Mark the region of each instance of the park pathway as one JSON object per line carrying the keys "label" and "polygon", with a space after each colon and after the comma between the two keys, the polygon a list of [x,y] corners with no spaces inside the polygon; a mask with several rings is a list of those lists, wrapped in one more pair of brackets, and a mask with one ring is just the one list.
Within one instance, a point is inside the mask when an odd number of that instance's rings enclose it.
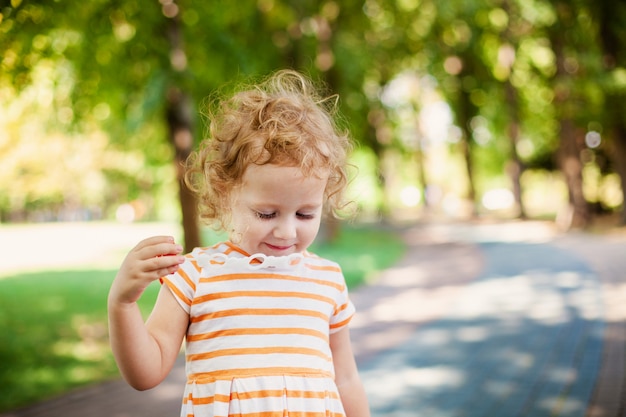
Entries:
{"label": "park pathway", "polygon": [[[414,226],[403,232],[410,250],[398,264],[380,274],[377,280],[351,294],[359,312],[351,324],[355,351],[374,417],[484,417],[551,416],[574,417],[626,417],[624,387],[626,301],[626,235],[593,236],[584,234],[559,235],[544,223],[509,223],[505,224],[426,224]],[[143,393],[135,392],[121,381],[114,381],[80,390],[0,417],[148,416],[155,417],[177,415],[185,377],[182,360],[166,381],[157,388]]]}
{"label": "park pathway", "polygon": [[[482,264],[479,273],[447,300],[448,307],[439,316],[419,324],[405,340],[382,352],[360,366],[374,416],[485,417],[546,417],[550,416],[585,417],[625,416],[624,403],[624,329],[626,288],[626,237],[594,236],[582,234],[552,235],[526,224],[503,226],[488,225],[439,229],[441,241],[471,244]],[[422,300],[431,303],[427,294],[403,305],[408,310],[422,310]],[[442,243],[436,259],[453,258],[449,243]],[[413,233],[429,235],[429,228],[425,227]],[[416,265],[426,265],[431,261],[427,258]],[[413,256],[419,253],[419,247],[413,246]],[[427,249],[434,250],[432,238]]]}

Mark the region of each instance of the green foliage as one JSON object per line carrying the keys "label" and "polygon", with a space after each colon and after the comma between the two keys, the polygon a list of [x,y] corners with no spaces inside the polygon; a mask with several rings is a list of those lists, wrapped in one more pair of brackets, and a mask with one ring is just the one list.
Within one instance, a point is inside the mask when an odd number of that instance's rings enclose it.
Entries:
{"label": "green foliage", "polygon": [[[58,132],[60,143],[82,140],[97,135],[101,138],[100,147],[83,151],[97,158],[89,167],[105,186],[94,187],[101,197],[96,203],[102,213],[113,213],[116,205],[138,198],[150,200],[148,192],[154,194],[171,188],[160,184],[162,167],[171,163],[172,155],[165,140],[164,99],[170,87],[182,88],[194,98],[192,113],[197,115],[205,97],[227,81],[240,76],[264,75],[277,68],[295,67],[327,81],[333,89],[352,99],[341,102],[354,126],[363,127],[367,110],[360,89],[358,61],[352,62],[351,58],[364,56],[353,42],[359,38],[342,36],[339,27],[333,40],[350,39],[354,44],[345,47],[341,42],[331,46],[341,52],[334,60],[343,62],[335,77],[321,77],[316,58],[322,25],[338,25],[338,15],[346,16],[341,25],[351,22],[345,33],[354,33],[364,22],[357,15],[335,4],[320,5],[315,2],[268,2],[259,1],[163,4],[140,0],[122,2],[59,3],[54,6],[15,1],[1,10],[0,31],[6,41],[2,44],[0,109],[8,108],[9,120],[0,120],[0,129],[7,132],[0,141],[0,149],[3,159],[13,159],[15,165],[6,169],[2,184],[8,184],[24,170],[25,159],[9,148],[13,145],[21,147],[26,134],[23,127],[30,123],[37,129],[31,140],[37,143]],[[78,184],[78,195],[68,187],[76,175],[67,173],[45,196],[28,193],[20,195],[17,187],[1,187],[0,211],[6,217],[17,212],[17,218],[24,218],[35,200],[55,211],[65,202],[73,199],[76,206],[89,206],[94,204],[80,194],[89,190],[92,184]],[[173,50],[171,29],[174,15],[179,19],[184,50]],[[45,174],[40,172],[20,179],[41,189]],[[33,97],[28,107],[14,106],[15,97],[29,97]],[[203,127],[196,115],[196,138],[202,137]],[[41,155],[33,155],[35,165],[44,166]],[[124,165],[126,160],[140,163],[144,169],[137,171],[136,164]],[[117,159],[105,156],[117,152],[124,155]],[[59,165],[64,165],[64,156],[60,155]],[[40,105],[42,95],[49,98]],[[358,1],[349,7],[358,8]],[[137,151],[144,155],[138,160]],[[154,215],[156,207],[148,212]]]}
{"label": "green foliage", "polygon": [[[0,168],[0,211],[5,217],[14,212],[58,205],[100,206],[103,213],[113,212],[116,205],[134,199],[151,200],[149,193],[168,193],[173,186],[160,183],[173,156],[166,138],[165,98],[171,88],[180,88],[191,96],[197,141],[205,130],[198,115],[204,99],[230,80],[266,74],[278,68],[293,67],[327,83],[331,91],[341,94],[340,106],[347,125],[361,145],[372,149],[380,165],[385,151],[408,151],[400,137],[408,129],[399,122],[397,110],[384,107],[380,96],[393,80],[409,72],[435,80],[434,90],[445,99],[462,134],[447,140],[465,142],[470,153],[470,173],[478,177],[503,176],[508,163],[517,157],[530,166],[548,166],[559,143],[559,120],[569,116],[583,132],[592,128],[602,133],[605,154],[619,141],[626,110],[618,105],[626,95],[625,26],[626,6],[615,0],[605,2],[546,0],[465,0],[333,1],[259,0],[161,3],[144,0],[39,3],[25,0],[14,0],[0,9],[0,158],[11,161],[10,168]],[[87,180],[72,183],[83,166],[55,181],[55,187],[47,187],[43,157],[33,155],[31,148],[47,150],[48,142],[59,143],[71,151],[92,154]],[[477,142],[472,120],[485,117],[492,140],[487,144]],[[118,162],[139,151],[143,154],[141,171]],[[511,145],[510,124],[517,124],[519,144]],[[418,114],[427,103],[421,97],[411,111]],[[172,40],[176,21],[181,36],[179,44]],[[67,157],[58,151],[50,153],[63,165]],[[93,142],[97,136],[97,144],[76,146],[75,142]],[[101,198],[81,196],[92,191]],[[612,161],[618,171],[623,163]],[[29,190],[20,194],[22,185]]]}

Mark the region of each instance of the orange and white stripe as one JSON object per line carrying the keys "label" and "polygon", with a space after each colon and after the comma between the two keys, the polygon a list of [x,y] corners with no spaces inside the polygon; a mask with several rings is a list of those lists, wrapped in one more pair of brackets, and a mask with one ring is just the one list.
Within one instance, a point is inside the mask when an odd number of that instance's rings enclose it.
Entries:
{"label": "orange and white stripe", "polygon": [[196,248],[177,272],[161,280],[169,287],[181,306],[191,317],[186,339],[186,353],[188,378],[181,416],[284,416],[344,416],[343,410],[335,384],[332,357],[329,345],[329,335],[347,325],[354,313],[354,307],[349,300],[344,278],[337,264],[308,253],[295,265],[279,267],[250,269],[225,263],[202,268],[196,260],[200,257],[219,253],[243,259],[247,254],[232,244],[223,243],[210,248]]}

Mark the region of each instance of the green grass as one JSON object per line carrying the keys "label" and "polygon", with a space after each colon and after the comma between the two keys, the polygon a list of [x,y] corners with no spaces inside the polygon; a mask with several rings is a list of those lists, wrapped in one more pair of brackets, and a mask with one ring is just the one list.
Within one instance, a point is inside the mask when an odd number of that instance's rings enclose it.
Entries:
{"label": "green grass", "polygon": [[[0,411],[4,411],[58,394],[79,386],[116,377],[117,369],[108,345],[106,299],[115,271],[92,270],[88,271],[64,271],[29,273],[0,280],[0,361],[0,384],[3,388],[0,394]],[[156,297],[158,286],[150,286],[140,302],[144,311],[148,312]]]}
{"label": "green grass", "polygon": [[343,227],[336,241],[331,243],[321,244],[314,243],[310,248],[311,252],[339,263],[342,268],[348,287],[353,288],[376,277],[377,273],[395,263],[404,253],[405,245],[397,234],[376,229],[368,228],[353,228]]}
{"label": "green grass", "polygon": [[[118,372],[108,345],[106,299],[110,285],[115,275],[116,270],[72,270],[68,271],[46,271],[16,275],[0,279],[0,383],[0,413],[57,395],[77,387],[118,377]],[[334,260],[341,264],[349,286],[353,288],[395,262],[404,253],[404,246],[398,237],[391,233],[378,230],[362,228],[343,228],[338,240],[332,244],[315,244],[311,251]],[[159,288],[158,284],[152,284],[139,302],[143,312],[148,315]]]}

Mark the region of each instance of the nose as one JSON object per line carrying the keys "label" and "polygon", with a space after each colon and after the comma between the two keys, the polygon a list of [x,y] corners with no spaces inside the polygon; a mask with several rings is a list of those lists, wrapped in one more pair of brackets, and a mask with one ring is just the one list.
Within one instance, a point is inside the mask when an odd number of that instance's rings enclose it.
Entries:
{"label": "nose", "polygon": [[296,238],[296,228],[295,219],[291,218],[281,218],[279,222],[275,226],[273,233],[274,237],[278,239],[287,240]]}

